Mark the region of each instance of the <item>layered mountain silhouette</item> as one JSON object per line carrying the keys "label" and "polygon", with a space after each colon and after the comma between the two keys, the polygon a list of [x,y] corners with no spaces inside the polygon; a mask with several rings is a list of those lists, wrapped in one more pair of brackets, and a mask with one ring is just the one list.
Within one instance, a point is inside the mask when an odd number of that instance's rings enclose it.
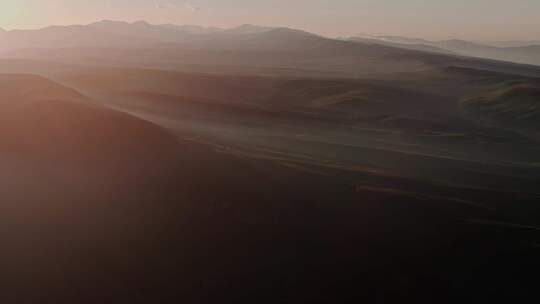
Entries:
{"label": "layered mountain silhouette", "polygon": [[[12,52],[27,49],[94,48],[98,47],[111,48],[139,48],[174,47],[184,49],[240,50],[247,51],[259,50],[276,51],[305,50],[334,51],[338,49],[349,49],[347,54],[368,55],[359,51],[359,45],[355,46],[343,41],[322,37],[298,30],[245,24],[232,29],[225,29],[187,25],[154,25],[141,21],[131,23],[120,21],[105,20],[86,25],[54,26],[36,30],[22,30],[0,31],[1,53]],[[528,46],[523,44],[527,42],[496,42],[491,45],[459,40],[431,41],[420,39],[395,36],[369,36],[365,37],[354,37],[347,40],[359,42],[363,48],[373,49],[384,54],[397,53],[397,50],[382,49],[374,47],[379,46],[433,53],[468,56],[536,65],[540,65],[540,52],[538,46],[532,40]]]}
{"label": "layered mountain silhouette", "polygon": [[52,26],[36,30],[23,30],[1,31],[2,50],[14,50],[28,48],[53,48],[76,47],[121,47],[150,46],[157,43],[182,43],[213,39],[228,35],[247,35],[264,33],[275,28],[252,25],[242,25],[238,27],[229,29],[211,28],[189,25],[174,25],[170,24],[154,25],[144,21],[139,21],[131,23],[120,21],[104,20],[86,25]]}
{"label": "layered mountain silhouette", "polygon": [[540,65],[540,42],[536,41],[518,42],[506,42],[480,43],[457,39],[440,41],[432,41],[421,39],[393,36],[372,36],[370,37],[354,37],[349,39],[353,41],[364,42],[368,41],[376,44],[389,45],[401,48],[437,52],[443,52],[475,57],[482,58],[536,65]]}
{"label": "layered mountain silhouette", "polygon": [[243,25],[229,30],[215,29],[206,30],[199,28],[165,25],[153,25],[143,21],[131,23],[114,21],[100,21],[89,25],[57,26],[36,30],[16,30],[0,33],[1,53],[4,58],[32,59],[64,62],[68,63],[133,67],[177,69],[206,72],[229,72],[249,74],[255,68],[261,73],[271,75],[353,77],[365,77],[369,75],[414,72],[442,67],[457,66],[529,75],[536,72],[536,67],[525,68],[507,63],[467,58],[459,52],[460,47],[449,47],[455,43],[448,42],[448,50],[442,46],[411,44],[368,41],[353,41],[329,38],[296,29],[264,27],[252,25]]}

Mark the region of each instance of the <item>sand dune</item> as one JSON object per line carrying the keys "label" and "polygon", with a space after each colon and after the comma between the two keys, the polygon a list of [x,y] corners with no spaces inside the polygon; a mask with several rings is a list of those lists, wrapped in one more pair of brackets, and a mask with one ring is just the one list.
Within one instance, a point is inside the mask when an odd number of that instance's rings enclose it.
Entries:
{"label": "sand dune", "polygon": [[38,76],[0,74],[1,114],[1,142],[4,152],[13,150],[13,157],[38,156],[45,160],[76,161],[83,165],[93,166],[98,165],[100,160],[107,161],[111,160],[128,162],[149,161],[158,156],[161,150],[165,151],[173,146],[174,139],[156,126],[121,113],[97,106],[88,99],[74,90],[60,85]]}
{"label": "sand dune", "polygon": [[[82,258],[90,246],[103,246],[114,237],[133,235],[140,224],[139,219],[147,210],[136,204],[137,198],[146,192],[137,189],[163,175],[171,160],[171,153],[177,144],[176,140],[157,126],[125,114],[94,105],[92,101],[73,90],[38,76],[23,74],[0,74],[0,158],[2,168],[0,175],[0,200],[2,204],[2,239],[5,246],[0,258],[3,273],[0,277],[3,286],[12,286],[11,290],[20,292],[26,287],[35,299],[40,298],[41,284],[62,284],[57,267],[63,267],[71,263],[69,256],[74,254]],[[5,298],[16,303],[15,293],[11,293]],[[102,229],[107,231],[100,238],[93,233]],[[12,280],[16,276],[21,280]]]}

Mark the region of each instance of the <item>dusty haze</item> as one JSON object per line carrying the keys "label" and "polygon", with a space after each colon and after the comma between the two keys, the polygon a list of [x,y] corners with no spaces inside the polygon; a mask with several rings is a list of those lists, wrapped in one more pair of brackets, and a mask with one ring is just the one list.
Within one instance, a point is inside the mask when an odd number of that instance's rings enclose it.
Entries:
{"label": "dusty haze", "polygon": [[[333,1],[317,0],[304,0],[288,1],[282,0],[260,1],[236,0],[227,1],[219,0],[113,0],[109,1],[57,0],[5,0],[0,3],[0,27],[9,28],[33,28],[56,24],[88,23],[99,19],[108,19],[132,21],[143,19],[155,23],[197,24],[209,26],[230,27],[245,23],[251,23],[286,26],[308,30],[330,36],[348,36],[367,33],[379,35],[402,35],[436,39],[456,38],[482,40],[534,40],[540,38],[540,2],[533,0],[484,0],[462,1],[434,0],[430,1],[418,0],[405,1],[397,0],[337,0]],[[485,13],[489,7],[489,14]]]}
{"label": "dusty haze", "polygon": [[[464,298],[476,303],[539,303],[537,278],[540,271],[540,43],[537,0],[531,1],[383,1],[341,0],[245,1],[194,0],[190,2],[127,0],[0,0],[0,43],[0,304],[93,304],[97,303],[170,304],[234,304],[462,303]],[[486,44],[475,39],[497,39]]]}

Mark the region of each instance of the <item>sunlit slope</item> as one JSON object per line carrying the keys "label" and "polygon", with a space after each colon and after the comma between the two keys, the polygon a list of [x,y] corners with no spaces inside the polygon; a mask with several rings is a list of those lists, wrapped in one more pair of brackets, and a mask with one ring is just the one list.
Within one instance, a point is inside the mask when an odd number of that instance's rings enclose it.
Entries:
{"label": "sunlit slope", "polygon": [[38,76],[17,74],[0,74],[0,194],[3,249],[0,258],[2,270],[0,281],[11,292],[5,295],[6,303],[28,303],[18,298],[23,296],[43,299],[45,291],[49,295],[58,289],[69,298],[69,292],[65,286],[85,273],[92,272],[92,261],[99,259],[105,247],[128,241],[145,230],[142,218],[153,210],[144,207],[143,202],[154,203],[152,199],[144,200],[156,189],[148,186],[164,177],[176,146],[176,139],[156,126],[123,113],[93,105],[92,101],[73,90]]}
{"label": "sunlit slope", "polygon": [[1,74],[0,79],[0,160],[6,167],[13,166],[12,170],[3,171],[2,176],[9,180],[10,174],[14,176],[43,171],[44,176],[50,174],[67,178],[76,176],[122,178],[130,176],[130,173],[143,175],[150,172],[168,157],[167,153],[175,144],[175,140],[158,127],[125,114],[93,105],[90,100],[73,90],[38,76],[9,74]]}
{"label": "sunlit slope", "polygon": [[1,185],[0,200],[14,207],[24,203],[30,206],[47,206],[48,211],[54,211],[50,204],[61,204],[82,201],[90,205],[117,200],[112,198],[122,191],[128,192],[161,174],[170,162],[172,153],[176,146],[176,140],[160,128],[152,124],[122,113],[94,105],[91,100],[73,90],[38,76],[10,74],[1,74],[0,79],[0,163],[2,167],[0,174]]}

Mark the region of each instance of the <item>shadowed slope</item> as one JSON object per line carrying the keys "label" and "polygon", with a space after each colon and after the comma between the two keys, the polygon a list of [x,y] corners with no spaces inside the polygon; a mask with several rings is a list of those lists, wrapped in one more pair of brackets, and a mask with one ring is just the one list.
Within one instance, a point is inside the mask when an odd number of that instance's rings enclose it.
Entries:
{"label": "shadowed slope", "polygon": [[540,130],[540,86],[538,82],[524,81],[517,80],[501,83],[492,86],[477,94],[464,98],[462,104],[466,110],[483,117],[516,129],[528,129],[538,133]]}

